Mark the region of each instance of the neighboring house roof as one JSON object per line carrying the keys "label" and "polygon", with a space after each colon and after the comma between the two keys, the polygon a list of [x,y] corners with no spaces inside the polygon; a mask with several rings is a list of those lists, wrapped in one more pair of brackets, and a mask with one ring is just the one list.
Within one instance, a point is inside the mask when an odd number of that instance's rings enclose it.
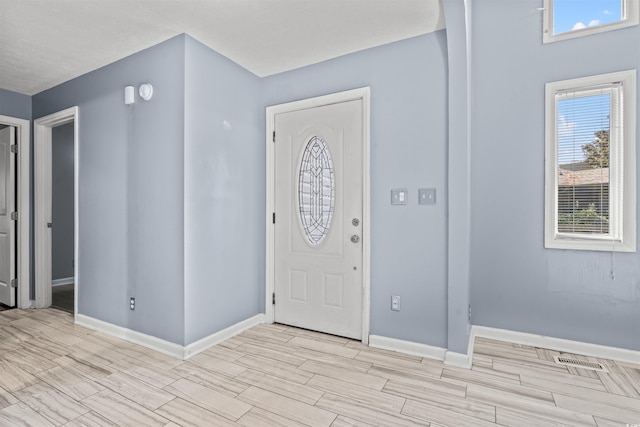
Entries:
{"label": "neighboring house roof", "polygon": [[581,162],[577,162],[564,164],[559,165],[559,168],[564,170],[571,171],[577,171],[589,169],[593,169],[591,165],[585,161],[579,161]]}
{"label": "neighboring house roof", "polygon": [[575,167],[571,167],[576,164],[571,164],[569,165],[560,165],[558,172],[558,186],[580,186],[584,185],[607,184],[609,183],[609,167],[601,168],[596,168],[582,169]]}

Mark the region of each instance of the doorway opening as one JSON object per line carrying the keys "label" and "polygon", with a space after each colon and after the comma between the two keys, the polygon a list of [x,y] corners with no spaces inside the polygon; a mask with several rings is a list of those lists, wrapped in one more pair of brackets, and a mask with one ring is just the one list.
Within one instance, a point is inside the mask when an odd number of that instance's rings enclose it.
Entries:
{"label": "doorway opening", "polygon": [[75,279],[74,274],[74,174],[74,123],[71,122],[52,128],[52,231],[52,307],[73,313],[74,309]]}
{"label": "doorway opening", "polygon": [[34,121],[35,207],[34,230],[35,234],[35,300],[37,308],[56,307],[77,315],[78,287],[78,153],[78,107],[73,107],[38,119]]}

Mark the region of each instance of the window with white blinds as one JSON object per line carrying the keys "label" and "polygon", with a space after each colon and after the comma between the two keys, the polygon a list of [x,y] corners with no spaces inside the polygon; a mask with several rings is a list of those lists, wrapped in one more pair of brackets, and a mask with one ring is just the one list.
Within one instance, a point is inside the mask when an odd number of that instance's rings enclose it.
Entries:
{"label": "window with white blinds", "polygon": [[547,107],[546,140],[546,185],[545,246],[549,247],[600,250],[635,251],[635,82],[635,71],[631,71],[551,83],[546,86]]}

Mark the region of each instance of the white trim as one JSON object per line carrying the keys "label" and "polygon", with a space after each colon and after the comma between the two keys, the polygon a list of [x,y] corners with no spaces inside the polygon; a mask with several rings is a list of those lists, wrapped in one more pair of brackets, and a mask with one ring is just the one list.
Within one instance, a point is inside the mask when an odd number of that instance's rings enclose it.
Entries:
{"label": "white trim", "polygon": [[435,347],[423,344],[386,337],[371,335],[369,342],[370,347],[385,349],[442,361],[446,365],[469,369],[472,367],[474,346],[476,337],[491,339],[511,343],[574,354],[588,356],[633,364],[637,364],[640,359],[640,351],[626,349],[563,339],[527,333],[475,325],[471,327],[467,354],[449,351],[445,348]]}
{"label": "white trim", "polygon": [[355,100],[363,100],[362,120],[363,130],[363,226],[362,233],[363,255],[363,283],[362,302],[363,306],[362,337],[362,342],[368,345],[370,321],[370,87],[365,87],[356,89],[302,100],[266,107],[266,255],[265,278],[265,323],[274,323],[274,312],[271,295],[274,291],[274,264],[275,260],[274,247],[274,225],[271,218],[275,208],[274,154],[273,133],[275,129],[275,116],[278,114]]}
{"label": "white trim", "polygon": [[81,314],[75,314],[75,324],[113,336],[151,349],[182,360],[184,353],[183,346],[149,335],[116,325],[97,319]]}
{"label": "white trim", "polygon": [[35,213],[34,217],[35,249],[35,258],[34,262],[35,270],[35,304],[36,308],[50,307],[51,303],[51,233],[46,223],[51,222],[51,206],[52,202],[51,185],[52,166],[51,161],[52,128],[58,126],[72,122],[74,123],[74,263],[75,288],[74,297],[74,315],[78,316],[78,290],[80,282],[80,277],[78,273],[80,260],[78,248],[79,234],[79,110],[76,106],[45,116],[34,121],[34,162],[35,170],[34,189]]}
{"label": "white trim", "polygon": [[467,354],[457,353],[458,352],[447,351],[444,362],[445,365],[457,367],[461,368],[470,369],[472,365],[472,352]]}
{"label": "white trim", "polygon": [[75,324],[116,337],[179,359],[185,360],[215,345],[259,324],[264,323],[264,314],[259,314],[199,340],[186,346],[174,343],[149,335],[116,325],[81,314],[76,314],[75,319]]}
{"label": "white trim", "polygon": [[68,278],[64,278],[56,279],[52,280],[52,287],[60,286],[74,283],[75,279],[74,277],[66,277]]}
{"label": "white trim", "polygon": [[623,0],[623,20],[606,24],[574,30],[556,34],[553,33],[554,0],[544,0],[543,13],[543,43],[547,43],[554,42],[596,34],[637,25],[640,23],[640,6],[638,0]]}
{"label": "white trim", "polygon": [[472,365],[473,354],[475,342],[475,338],[473,326],[470,327],[467,349],[467,354],[459,353],[447,350],[443,364],[458,367],[460,368],[471,369]]}
{"label": "white trim", "polygon": [[446,348],[437,347],[419,343],[381,336],[373,335],[369,335],[369,346],[371,347],[394,351],[417,356],[441,361],[445,360],[445,355],[447,352]]}
{"label": "white trim", "polygon": [[[545,248],[629,252],[636,252],[636,107],[636,69],[548,83],[545,87],[545,217],[544,242]],[[610,212],[612,236],[560,233],[557,226],[558,197],[557,174],[558,163],[557,148],[557,107],[556,94],[565,91],[582,91],[596,86],[607,85],[622,81],[621,106],[623,126],[623,133],[618,138],[622,143],[620,148],[611,144],[610,160],[610,196],[612,203]],[[620,236],[616,236],[615,230],[622,230]],[[610,116],[614,121],[614,108]],[[614,127],[612,123],[612,136]]]}
{"label": "white trim", "polygon": [[30,291],[30,257],[31,242],[30,233],[30,214],[31,210],[30,193],[31,170],[30,153],[30,140],[31,124],[29,120],[0,115],[0,123],[15,127],[17,131],[16,143],[18,144],[18,155],[17,164],[18,168],[17,185],[17,207],[19,214],[17,230],[17,240],[18,246],[16,255],[18,264],[17,273],[18,285],[16,299],[17,307],[23,309],[31,308]]}
{"label": "white trim", "polygon": [[475,337],[480,337],[540,348],[575,354],[588,356],[633,364],[637,364],[640,359],[640,351],[626,349],[563,339],[527,333],[481,326],[473,326],[470,339],[475,339]]}
{"label": "white trim", "polygon": [[196,341],[184,347],[183,357],[185,360],[192,357],[201,352],[241,333],[257,325],[265,323],[265,314],[259,314],[231,326],[227,328]]}

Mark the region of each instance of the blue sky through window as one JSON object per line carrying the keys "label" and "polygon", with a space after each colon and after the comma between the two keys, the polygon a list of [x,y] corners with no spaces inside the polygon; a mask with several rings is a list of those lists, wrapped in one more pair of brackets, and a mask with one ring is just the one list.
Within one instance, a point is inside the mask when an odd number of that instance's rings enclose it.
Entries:
{"label": "blue sky through window", "polygon": [[595,140],[597,131],[610,129],[610,110],[611,94],[599,94],[588,96],[558,100],[557,106],[558,160],[560,165],[580,162],[586,159],[581,147]]}
{"label": "blue sky through window", "polygon": [[562,33],[578,29],[606,24],[622,20],[622,0],[554,0],[553,17],[554,28],[553,30],[554,34]]}

